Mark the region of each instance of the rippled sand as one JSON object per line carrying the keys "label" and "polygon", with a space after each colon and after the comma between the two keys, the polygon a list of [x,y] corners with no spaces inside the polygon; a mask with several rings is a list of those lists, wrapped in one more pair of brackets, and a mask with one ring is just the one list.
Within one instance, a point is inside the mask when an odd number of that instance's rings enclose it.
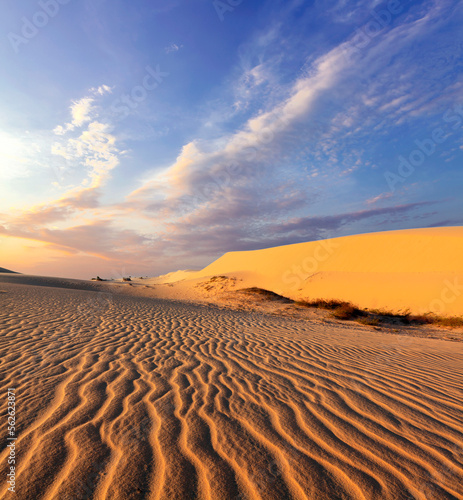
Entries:
{"label": "rippled sand", "polygon": [[[16,494],[17,499],[257,499],[463,499],[463,344],[371,332],[349,324],[338,326],[161,300],[89,291],[6,283],[0,283],[1,377],[1,415],[5,416],[6,388],[16,387],[18,424]],[[1,425],[0,498],[13,498],[6,490],[6,420]]]}

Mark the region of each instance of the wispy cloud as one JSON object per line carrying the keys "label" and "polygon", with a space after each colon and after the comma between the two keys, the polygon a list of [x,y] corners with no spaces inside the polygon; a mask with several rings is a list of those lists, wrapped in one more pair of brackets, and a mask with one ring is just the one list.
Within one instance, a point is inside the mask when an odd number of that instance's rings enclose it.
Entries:
{"label": "wispy cloud", "polygon": [[63,135],[70,131],[82,126],[86,122],[91,121],[92,105],[95,99],[86,97],[76,101],[74,101],[70,108],[71,113],[72,117],[72,122],[67,123],[63,126],[59,125],[54,130],[55,135]]}
{"label": "wispy cloud", "polygon": [[183,44],[181,44],[171,43],[171,44],[164,48],[165,53],[167,54],[175,52],[178,52],[182,47],[183,49]]}
{"label": "wispy cloud", "polygon": [[72,118],[72,125],[75,127],[80,127],[86,122],[90,121],[91,119],[92,104],[94,100],[90,98],[84,98],[76,102],[75,101],[71,107]]}
{"label": "wispy cloud", "polygon": [[115,136],[110,133],[111,126],[95,121],[90,123],[87,128],[76,138],[70,138],[64,141],[55,143],[52,147],[52,153],[70,162],[77,162],[83,167],[87,173],[89,180],[83,179],[82,186],[98,187],[108,178],[109,172],[119,165],[119,156],[120,152],[116,145],[116,141]]}
{"label": "wispy cloud", "polygon": [[369,205],[373,205],[383,200],[389,199],[394,196],[392,192],[384,192],[386,193],[381,193],[381,194],[366,200],[366,204]]}
{"label": "wispy cloud", "polygon": [[104,84],[100,86],[95,88],[90,89],[90,91],[101,96],[105,95],[106,94],[111,94],[113,90],[113,88],[107,85]]}
{"label": "wispy cloud", "polygon": [[95,101],[95,97],[100,97],[112,93],[112,88],[109,86],[104,84],[98,87],[94,87],[89,90],[90,95],[77,100],[71,104],[70,109],[72,119],[70,122],[63,125],[58,125],[54,130],[55,135],[63,135],[70,131],[72,131],[76,128],[80,128],[86,123],[92,120],[92,118],[97,114],[94,106]]}
{"label": "wispy cloud", "polygon": [[[16,224],[0,225],[0,235],[7,236],[46,243],[52,247],[94,256],[106,261],[118,261],[125,258],[132,260],[137,253],[143,254],[143,246],[150,240],[131,230],[116,228],[108,221],[96,221],[87,224],[68,227],[64,229],[31,227],[21,223]],[[39,222],[40,218],[37,214],[30,214],[29,219],[35,222]],[[62,214],[54,214],[52,218],[61,217]],[[52,215],[42,212],[42,216]],[[142,256],[146,259],[146,253]]]}

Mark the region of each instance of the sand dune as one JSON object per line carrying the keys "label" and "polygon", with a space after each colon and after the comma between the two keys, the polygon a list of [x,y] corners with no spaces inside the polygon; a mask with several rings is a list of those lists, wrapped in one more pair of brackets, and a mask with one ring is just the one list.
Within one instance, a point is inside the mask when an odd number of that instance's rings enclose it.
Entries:
{"label": "sand dune", "polygon": [[191,289],[199,282],[210,276],[223,275],[239,279],[242,287],[261,287],[296,300],[321,298],[351,301],[363,308],[384,308],[395,311],[409,309],[414,313],[432,312],[443,315],[463,315],[463,227],[446,227],[373,233],[291,245],[260,250],[228,253],[200,271],[175,273],[153,280],[153,283],[170,283],[183,280],[179,288]]}
{"label": "sand dune", "polygon": [[[463,499],[463,409],[463,344],[377,333],[350,325],[326,325],[168,301],[85,290],[17,284],[2,281],[0,298],[1,352],[0,374],[2,387],[16,387],[18,421],[16,495],[18,499],[240,499],[385,499],[396,500]],[[1,498],[12,498],[6,490],[7,445],[2,438],[0,457]],[[7,399],[1,398],[3,416]]]}
{"label": "sand dune", "polygon": [[66,289],[86,290],[95,291],[107,290],[100,282],[87,281],[83,280],[63,278],[38,276],[34,275],[20,274],[6,274],[0,276],[0,283],[8,283],[47,287]]}

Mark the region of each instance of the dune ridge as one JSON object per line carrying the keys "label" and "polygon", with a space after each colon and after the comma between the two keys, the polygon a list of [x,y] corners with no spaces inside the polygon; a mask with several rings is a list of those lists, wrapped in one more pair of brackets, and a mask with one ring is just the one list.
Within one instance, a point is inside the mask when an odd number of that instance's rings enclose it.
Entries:
{"label": "dune ridge", "polygon": [[226,276],[238,279],[242,287],[260,287],[295,300],[316,299],[338,300],[352,302],[363,308],[382,308],[398,312],[407,309],[416,314],[434,313],[445,316],[463,316],[463,227],[439,227],[433,228],[378,232],[289,245],[259,250],[232,252],[227,253],[200,271],[181,271],[150,280],[154,284],[174,284],[185,296],[200,281],[212,276]]}
{"label": "dune ridge", "polygon": [[[351,326],[321,325],[258,314],[222,310],[188,304],[84,290],[61,289],[2,283],[0,318],[2,333],[0,375],[2,386],[18,388],[18,439],[17,498],[22,499],[231,499],[463,499],[463,437],[461,401],[463,394],[463,351],[461,344],[366,332]],[[0,455],[0,498],[10,498],[6,490],[6,449],[3,440]]]}

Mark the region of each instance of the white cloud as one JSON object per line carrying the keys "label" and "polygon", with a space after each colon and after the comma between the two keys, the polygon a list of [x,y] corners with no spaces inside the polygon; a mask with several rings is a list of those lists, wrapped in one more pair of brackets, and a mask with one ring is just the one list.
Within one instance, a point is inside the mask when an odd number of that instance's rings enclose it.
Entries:
{"label": "white cloud", "polygon": [[57,135],[64,135],[68,132],[73,130],[77,127],[81,127],[85,123],[91,120],[91,116],[93,109],[92,104],[95,100],[92,98],[86,97],[74,102],[70,107],[70,109],[72,118],[71,122],[64,125],[59,125],[52,131]]}
{"label": "white cloud", "polygon": [[[72,118],[71,122],[62,125],[58,125],[53,131],[56,135],[64,135],[68,132],[81,127],[86,123],[91,121],[96,113],[94,107],[95,98],[87,96],[75,101],[74,100],[70,108]],[[112,88],[105,84],[100,86],[89,89],[89,93],[90,93],[97,97],[112,93]]]}
{"label": "white cloud", "polygon": [[77,101],[75,101],[71,107],[72,121],[72,125],[76,127],[80,127],[86,122],[90,121],[91,119],[92,104],[95,100],[91,98],[84,98]]}
{"label": "white cloud", "polygon": [[109,177],[109,172],[115,168],[119,163],[119,156],[120,152],[116,145],[116,139],[110,132],[110,125],[94,121],[89,124],[87,128],[76,138],[69,138],[64,142],[58,143],[54,143],[52,147],[52,154],[59,156],[70,162],[77,163],[85,167],[86,177],[82,183],[83,186],[95,188],[100,186]]}
{"label": "white cloud", "polygon": [[[69,164],[64,168],[70,171],[78,172],[80,167],[83,173],[81,186],[85,187],[96,188],[102,185],[107,179],[110,173],[119,163],[119,155],[123,153],[117,148],[115,136],[111,132],[112,128],[111,124],[99,122],[97,110],[94,104],[96,99],[92,97],[85,97],[74,102],[70,108],[72,118],[71,122],[54,128],[55,135],[63,136],[61,140],[51,144],[51,154],[63,158]],[[89,89],[95,96],[109,93],[113,90],[105,84],[97,88]],[[74,133],[76,128],[80,129],[79,134]],[[57,169],[62,177],[61,168]],[[70,134],[65,138],[64,136]]]}
{"label": "white cloud", "polygon": [[96,94],[101,95],[101,96],[105,94],[111,94],[113,89],[114,88],[107,86],[109,85],[101,85],[100,87],[89,89]]}
{"label": "white cloud", "polygon": [[184,46],[181,44],[179,45],[175,43],[173,43],[164,48],[165,53],[167,54],[179,51]]}
{"label": "white cloud", "polygon": [[56,135],[64,135],[69,129],[70,131],[69,124],[64,125],[66,126],[60,126],[62,125],[57,126],[53,131],[55,134]]}

